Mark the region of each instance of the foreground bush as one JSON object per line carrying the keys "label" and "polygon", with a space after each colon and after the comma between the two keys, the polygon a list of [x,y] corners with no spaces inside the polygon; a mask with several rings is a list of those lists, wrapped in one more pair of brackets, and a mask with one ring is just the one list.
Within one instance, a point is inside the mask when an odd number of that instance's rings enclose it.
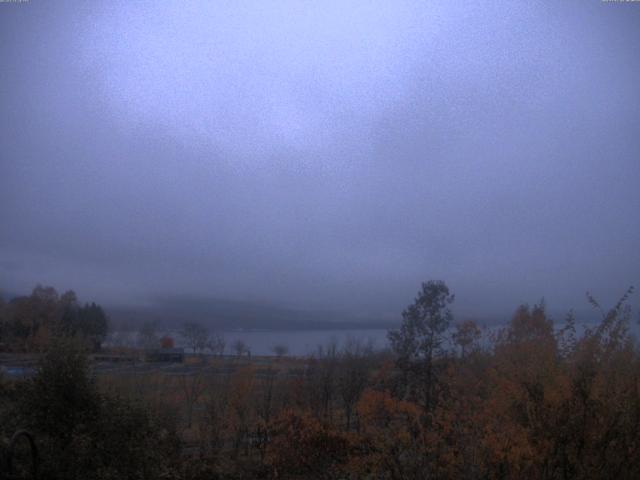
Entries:
{"label": "foreground bush", "polygon": [[171,471],[179,453],[179,444],[174,426],[167,416],[151,411],[146,405],[98,392],[90,372],[87,358],[81,346],[72,340],[58,340],[44,357],[34,378],[19,386],[14,394],[17,407],[16,426],[26,427],[35,434],[40,452],[41,461],[40,470],[42,479],[153,479],[171,476]]}

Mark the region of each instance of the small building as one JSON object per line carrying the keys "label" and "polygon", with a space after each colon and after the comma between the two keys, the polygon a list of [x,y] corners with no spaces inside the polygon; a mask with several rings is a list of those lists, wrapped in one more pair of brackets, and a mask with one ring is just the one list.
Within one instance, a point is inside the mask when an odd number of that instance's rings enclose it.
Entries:
{"label": "small building", "polygon": [[171,349],[175,348],[175,343],[173,338],[167,335],[164,335],[160,340],[160,347],[163,349]]}
{"label": "small building", "polygon": [[153,362],[183,363],[184,359],[184,348],[161,348],[159,349],[155,349],[147,350],[145,355],[146,361]]}

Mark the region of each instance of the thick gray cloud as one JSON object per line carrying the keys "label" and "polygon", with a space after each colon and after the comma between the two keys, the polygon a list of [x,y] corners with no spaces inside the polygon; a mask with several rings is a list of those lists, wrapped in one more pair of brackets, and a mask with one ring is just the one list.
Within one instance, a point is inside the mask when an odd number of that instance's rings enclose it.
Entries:
{"label": "thick gray cloud", "polygon": [[21,293],[40,281],[112,304],[136,304],[164,295],[191,295],[392,318],[410,300],[423,279],[444,278],[457,293],[459,314],[485,316],[508,312],[521,302],[545,297],[552,308],[582,307],[584,291],[590,288],[607,303],[638,280],[640,269],[640,136],[640,5],[597,1],[541,2],[245,2],[32,2],[0,5],[0,227],[0,289]]}

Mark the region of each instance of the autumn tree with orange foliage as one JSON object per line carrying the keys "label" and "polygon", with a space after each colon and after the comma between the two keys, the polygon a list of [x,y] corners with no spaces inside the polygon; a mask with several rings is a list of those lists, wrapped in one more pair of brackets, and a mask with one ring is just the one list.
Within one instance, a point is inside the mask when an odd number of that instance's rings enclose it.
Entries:
{"label": "autumn tree with orange foliage", "polygon": [[350,445],[348,434],[339,431],[326,422],[322,422],[308,411],[298,412],[292,409],[286,409],[275,420],[272,427],[272,435],[273,439],[268,448],[267,453],[268,462],[272,469],[273,478],[289,478],[294,477],[332,480],[336,478],[340,478],[349,457]]}

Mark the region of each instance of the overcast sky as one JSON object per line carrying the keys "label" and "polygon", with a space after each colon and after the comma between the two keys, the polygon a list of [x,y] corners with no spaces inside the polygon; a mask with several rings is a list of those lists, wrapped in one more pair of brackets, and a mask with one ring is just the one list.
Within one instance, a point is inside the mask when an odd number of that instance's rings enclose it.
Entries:
{"label": "overcast sky", "polygon": [[344,311],[363,316],[394,317],[412,300],[422,280],[444,279],[456,294],[460,315],[501,315],[544,296],[552,309],[583,308],[586,289],[609,304],[640,278],[640,3],[606,3],[599,0],[551,1],[329,2],[33,1],[0,5],[0,290],[23,294],[39,282],[111,305],[144,304],[166,295],[189,295],[241,301],[264,302],[296,308]]}

